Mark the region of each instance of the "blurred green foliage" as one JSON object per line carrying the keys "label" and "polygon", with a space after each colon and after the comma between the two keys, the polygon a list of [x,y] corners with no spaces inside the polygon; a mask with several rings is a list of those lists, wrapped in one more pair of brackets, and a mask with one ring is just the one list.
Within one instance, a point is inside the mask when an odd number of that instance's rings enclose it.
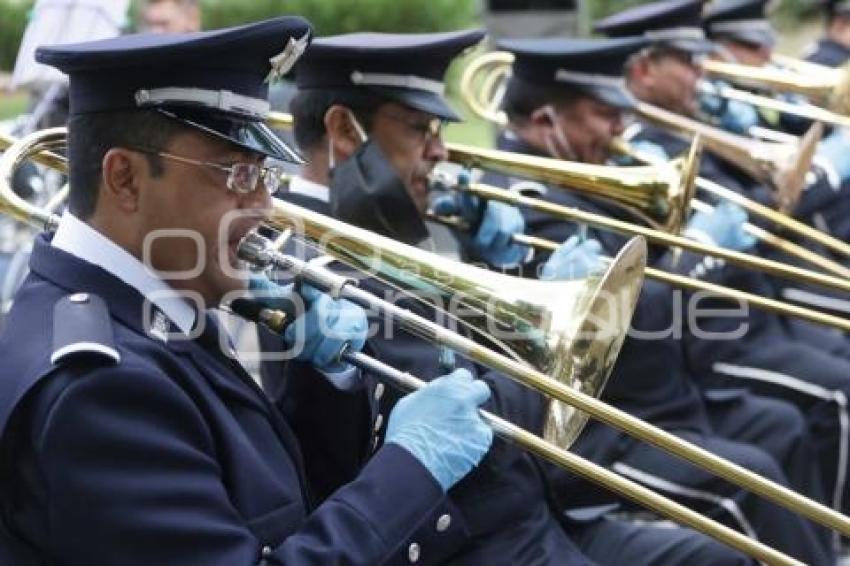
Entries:
{"label": "blurred green foliage", "polygon": [[430,32],[475,26],[478,19],[478,0],[255,0],[238,2],[233,0],[204,0],[203,5],[204,28],[214,28],[259,20],[281,15],[299,14],[312,22],[318,35],[331,35],[363,30],[392,32]]}
{"label": "blurred green foliage", "polygon": [[[428,32],[475,27],[479,19],[479,0],[202,0],[204,28],[210,29],[236,25],[283,15],[300,15],[311,21],[319,35],[330,35],[361,30],[407,32]],[[33,0],[0,0],[0,70],[10,70],[13,66]],[[131,17],[136,11],[131,10]]]}
{"label": "blurred green foliage", "polygon": [[14,65],[20,43],[27,23],[28,15],[33,3],[29,0],[0,0],[0,70],[11,70]]}

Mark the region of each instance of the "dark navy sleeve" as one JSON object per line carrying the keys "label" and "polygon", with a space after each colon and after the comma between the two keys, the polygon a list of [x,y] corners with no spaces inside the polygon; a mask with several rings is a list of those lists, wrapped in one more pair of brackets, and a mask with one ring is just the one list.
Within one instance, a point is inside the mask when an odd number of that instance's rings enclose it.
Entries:
{"label": "dark navy sleeve", "polygon": [[39,396],[32,415],[33,453],[50,498],[47,543],[53,554],[80,564],[199,564],[228,566],[258,564],[261,560],[290,564],[380,564],[403,544],[412,527],[445,501],[444,494],[425,468],[403,449],[391,446],[379,451],[358,477],[303,519],[301,512],[282,513],[275,520],[285,535],[278,547],[264,549],[230,501],[223,471],[218,464],[216,435],[186,391],[167,376],[149,368],[124,366],[74,375],[56,396]]}
{"label": "dark navy sleeve", "polygon": [[798,203],[793,212],[794,217],[798,218],[807,219],[813,214],[831,206],[837,203],[839,200],[848,198],[842,190],[840,180],[830,181],[826,171],[822,168],[815,166],[812,171],[814,177],[806,185]]}
{"label": "dark navy sleeve", "polygon": [[[313,498],[318,501],[323,501],[335,490],[355,477],[371,454],[372,426],[375,411],[371,402],[370,389],[364,385],[348,390],[338,389],[323,375],[306,363],[292,362],[284,365],[283,373],[279,377],[282,386],[274,399],[300,441],[307,476]],[[362,374],[359,378],[364,382],[372,379]]]}

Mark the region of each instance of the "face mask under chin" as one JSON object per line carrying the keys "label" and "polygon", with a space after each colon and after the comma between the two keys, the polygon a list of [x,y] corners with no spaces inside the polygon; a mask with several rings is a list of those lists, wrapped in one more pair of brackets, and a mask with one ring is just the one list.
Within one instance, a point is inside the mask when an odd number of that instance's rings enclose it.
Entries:
{"label": "face mask under chin", "polygon": [[411,245],[416,245],[428,238],[429,234],[421,214],[403,182],[376,143],[368,139],[347,159],[330,169],[330,201],[331,213],[335,218]]}

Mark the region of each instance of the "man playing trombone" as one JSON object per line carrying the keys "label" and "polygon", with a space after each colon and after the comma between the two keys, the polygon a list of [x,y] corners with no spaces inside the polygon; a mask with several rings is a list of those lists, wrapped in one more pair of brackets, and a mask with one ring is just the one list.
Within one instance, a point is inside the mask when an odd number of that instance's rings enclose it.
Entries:
{"label": "man playing trombone", "polygon": [[[482,261],[503,269],[520,265],[528,251],[511,243],[510,237],[524,228],[518,210],[495,202],[476,204],[473,234],[457,236],[443,227],[424,222],[429,203],[428,176],[435,165],[447,157],[441,136],[441,123],[460,119],[443,97],[443,75],[452,58],[481,39],[479,31],[427,35],[357,34],[317,39],[296,68],[298,92],[291,104],[297,142],[309,160],[280,197],[387,236],[450,256]],[[491,454],[469,478],[449,492],[458,511],[453,520],[466,524],[469,539],[447,542],[442,551],[456,564],[536,563],[555,564],[587,561],[575,544],[591,559],[600,563],[685,563],[740,562],[743,558],[690,531],[644,528],[602,518],[599,511],[582,520],[580,512],[561,515],[562,507],[552,507],[546,481],[535,459],[498,440]],[[539,434],[547,406],[542,395],[433,346],[397,326],[377,321],[377,330],[365,349],[428,380],[440,375],[443,365],[466,367],[489,383],[495,394],[487,408]],[[385,442],[384,413],[397,402],[398,393],[370,381],[375,401],[369,428],[371,447]],[[267,362],[264,367],[264,385],[277,398],[284,398],[293,383],[283,368]],[[415,312],[439,317],[433,310],[406,297],[400,303]],[[381,293],[393,291],[377,281],[360,281]],[[271,335],[262,337],[269,352],[280,348]]]}
{"label": "man playing trombone", "polygon": [[[642,418],[692,440],[714,452],[741,463],[818,498],[823,495],[818,472],[811,467],[811,442],[799,411],[785,403],[756,397],[742,391],[704,395],[690,373],[681,343],[667,332],[680,312],[669,286],[647,280],[632,323],[635,329],[652,337],[627,338],[603,398]],[[621,113],[635,103],[622,82],[622,68],[627,58],[647,45],[645,37],[608,40],[504,40],[498,46],[513,53],[515,59],[502,104],[509,126],[499,140],[500,150],[595,163],[607,161],[611,140],[623,132]],[[810,563],[830,563],[832,554],[825,534],[800,520],[728,487],[639,443],[633,443],[593,423],[575,445],[578,452],[613,466],[619,472],[647,483],[708,512]],[[592,240],[574,239],[575,247],[555,252],[542,272],[585,273],[598,269],[600,248],[611,254],[623,244],[622,236],[594,231]],[[753,245],[741,229],[745,215],[737,209],[720,207],[712,214],[696,213],[685,231],[738,250]],[[534,194],[538,198],[617,218],[629,218],[629,214],[611,203],[524,180],[490,175],[492,181]],[[529,233],[556,242],[579,233],[577,226],[543,213],[526,211]],[[677,258],[657,251],[652,263],[688,273],[703,261],[689,253]],[[589,492],[570,486],[568,480],[555,473],[554,480],[566,494]],[[675,21],[685,44],[699,46],[681,22]],[[722,501],[726,511],[717,510]]]}
{"label": "man playing trombone", "polygon": [[[70,74],[70,202],[54,236],[40,235],[32,255],[31,274],[20,291],[0,341],[0,477],[0,557],[4,564],[222,564],[385,563],[433,531],[436,520],[450,511],[445,491],[474,467],[489,448],[493,432],[479,418],[478,406],[490,396],[486,386],[459,370],[407,398],[404,409],[390,415],[386,442],[365,467],[353,471],[349,482],[320,504],[310,494],[301,449],[330,430],[297,435],[233,356],[208,309],[245,292],[247,272],[236,258],[242,237],[257,226],[267,212],[280,172],[266,166],[266,158],[292,160],[296,156],[265,127],[267,78],[290,66],[308,43],[311,29],[303,19],[283,17],[247,26],[188,35],[140,36],[40,49],[38,59]],[[360,307],[304,288],[307,311],[296,322],[302,331],[299,378],[325,380],[355,371],[334,363],[342,347],[361,348],[367,323]],[[336,420],[333,408],[366,403],[362,390],[330,392],[310,408],[328,413],[322,424],[344,436],[349,423]],[[455,527],[445,523],[441,536],[460,536]]]}
{"label": "man playing trombone", "polygon": [[[705,340],[687,331],[682,338],[690,369],[708,387],[726,386],[746,387],[760,393],[792,401],[804,411],[813,431],[824,476],[824,485],[832,494],[832,504],[837,509],[846,508],[846,464],[841,456],[848,447],[848,432],[842,424],[848,412],[844,399],[850,391],[850,361],[844,337],[807,323],[786,321],[779,316],[762,310],[750,309],[747,315],[747,331],[737,340]],[[633,56],[626,65],[626,80],[630,90],[640,100],[687,116],[687,109],[696,107],[696,82],[701,74],[699,64],[679,47],[667,41],[655,39],[649,47]],[[666,1],[643,6],[643,11],[629,10],[596,23],[596,27],[610,34],[663,32],[667,25],[661,15],[681,8],[682,2]],[[776,280],[756,272],[708,260],[692,274],[762,296],[777,296]],[[673,156],[687,146],[674,132],[639,121],[631,130],[639,147]],[[713,333],[726,332],[737,326],[741,320],[713,317],[705,320],[701,330]],[[702,171],[711,180],[741,190],[726,176],[711,177],[716,168]],[[723,308],[731,303],[721,300],[705,304]],[[808,337],[801,339],[798,334],[800,326]],[[702,53],[710,47],[704,40]],[[697,10],[692,17],[700,17]]]}

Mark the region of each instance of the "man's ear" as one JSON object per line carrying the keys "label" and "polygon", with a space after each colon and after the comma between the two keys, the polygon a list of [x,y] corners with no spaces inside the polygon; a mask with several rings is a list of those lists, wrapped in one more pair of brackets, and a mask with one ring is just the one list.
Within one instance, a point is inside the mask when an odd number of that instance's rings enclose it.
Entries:
{"label": "man's ear", "polygon": [[649,81],[651,82],[653,74],[652,71],[652,64],[648,56],[638,55],[635,59],[632,65],[630,65],[627,80],[631,83],[643,84]]}
{"label": "man's ear", "polygon": [[122,148],[112,148],[103,156],[102,167],[102,174],[101,197],[106,199],[119,209],[128,213],[138,211],[139,204],[141,175],[147,174],[145,169],[148,165],[145,161],[145,157],[138,153]]}
{"label": "man's ear", "polygon": [[333,105],[326,112],[324,118],[325,132],[337,160],[342,161],[348,159],[361,144],[361,139],[360,134],[353,123],[351,110],[341,105]]}
{"label": "man's ear", "polygon": [[555,110],[551,105],[546,105],[538,108],[533,111],[530,116],[530,121],[533,126],[540,128],[553,128],[555,125],[555,118],[554,114]]}

